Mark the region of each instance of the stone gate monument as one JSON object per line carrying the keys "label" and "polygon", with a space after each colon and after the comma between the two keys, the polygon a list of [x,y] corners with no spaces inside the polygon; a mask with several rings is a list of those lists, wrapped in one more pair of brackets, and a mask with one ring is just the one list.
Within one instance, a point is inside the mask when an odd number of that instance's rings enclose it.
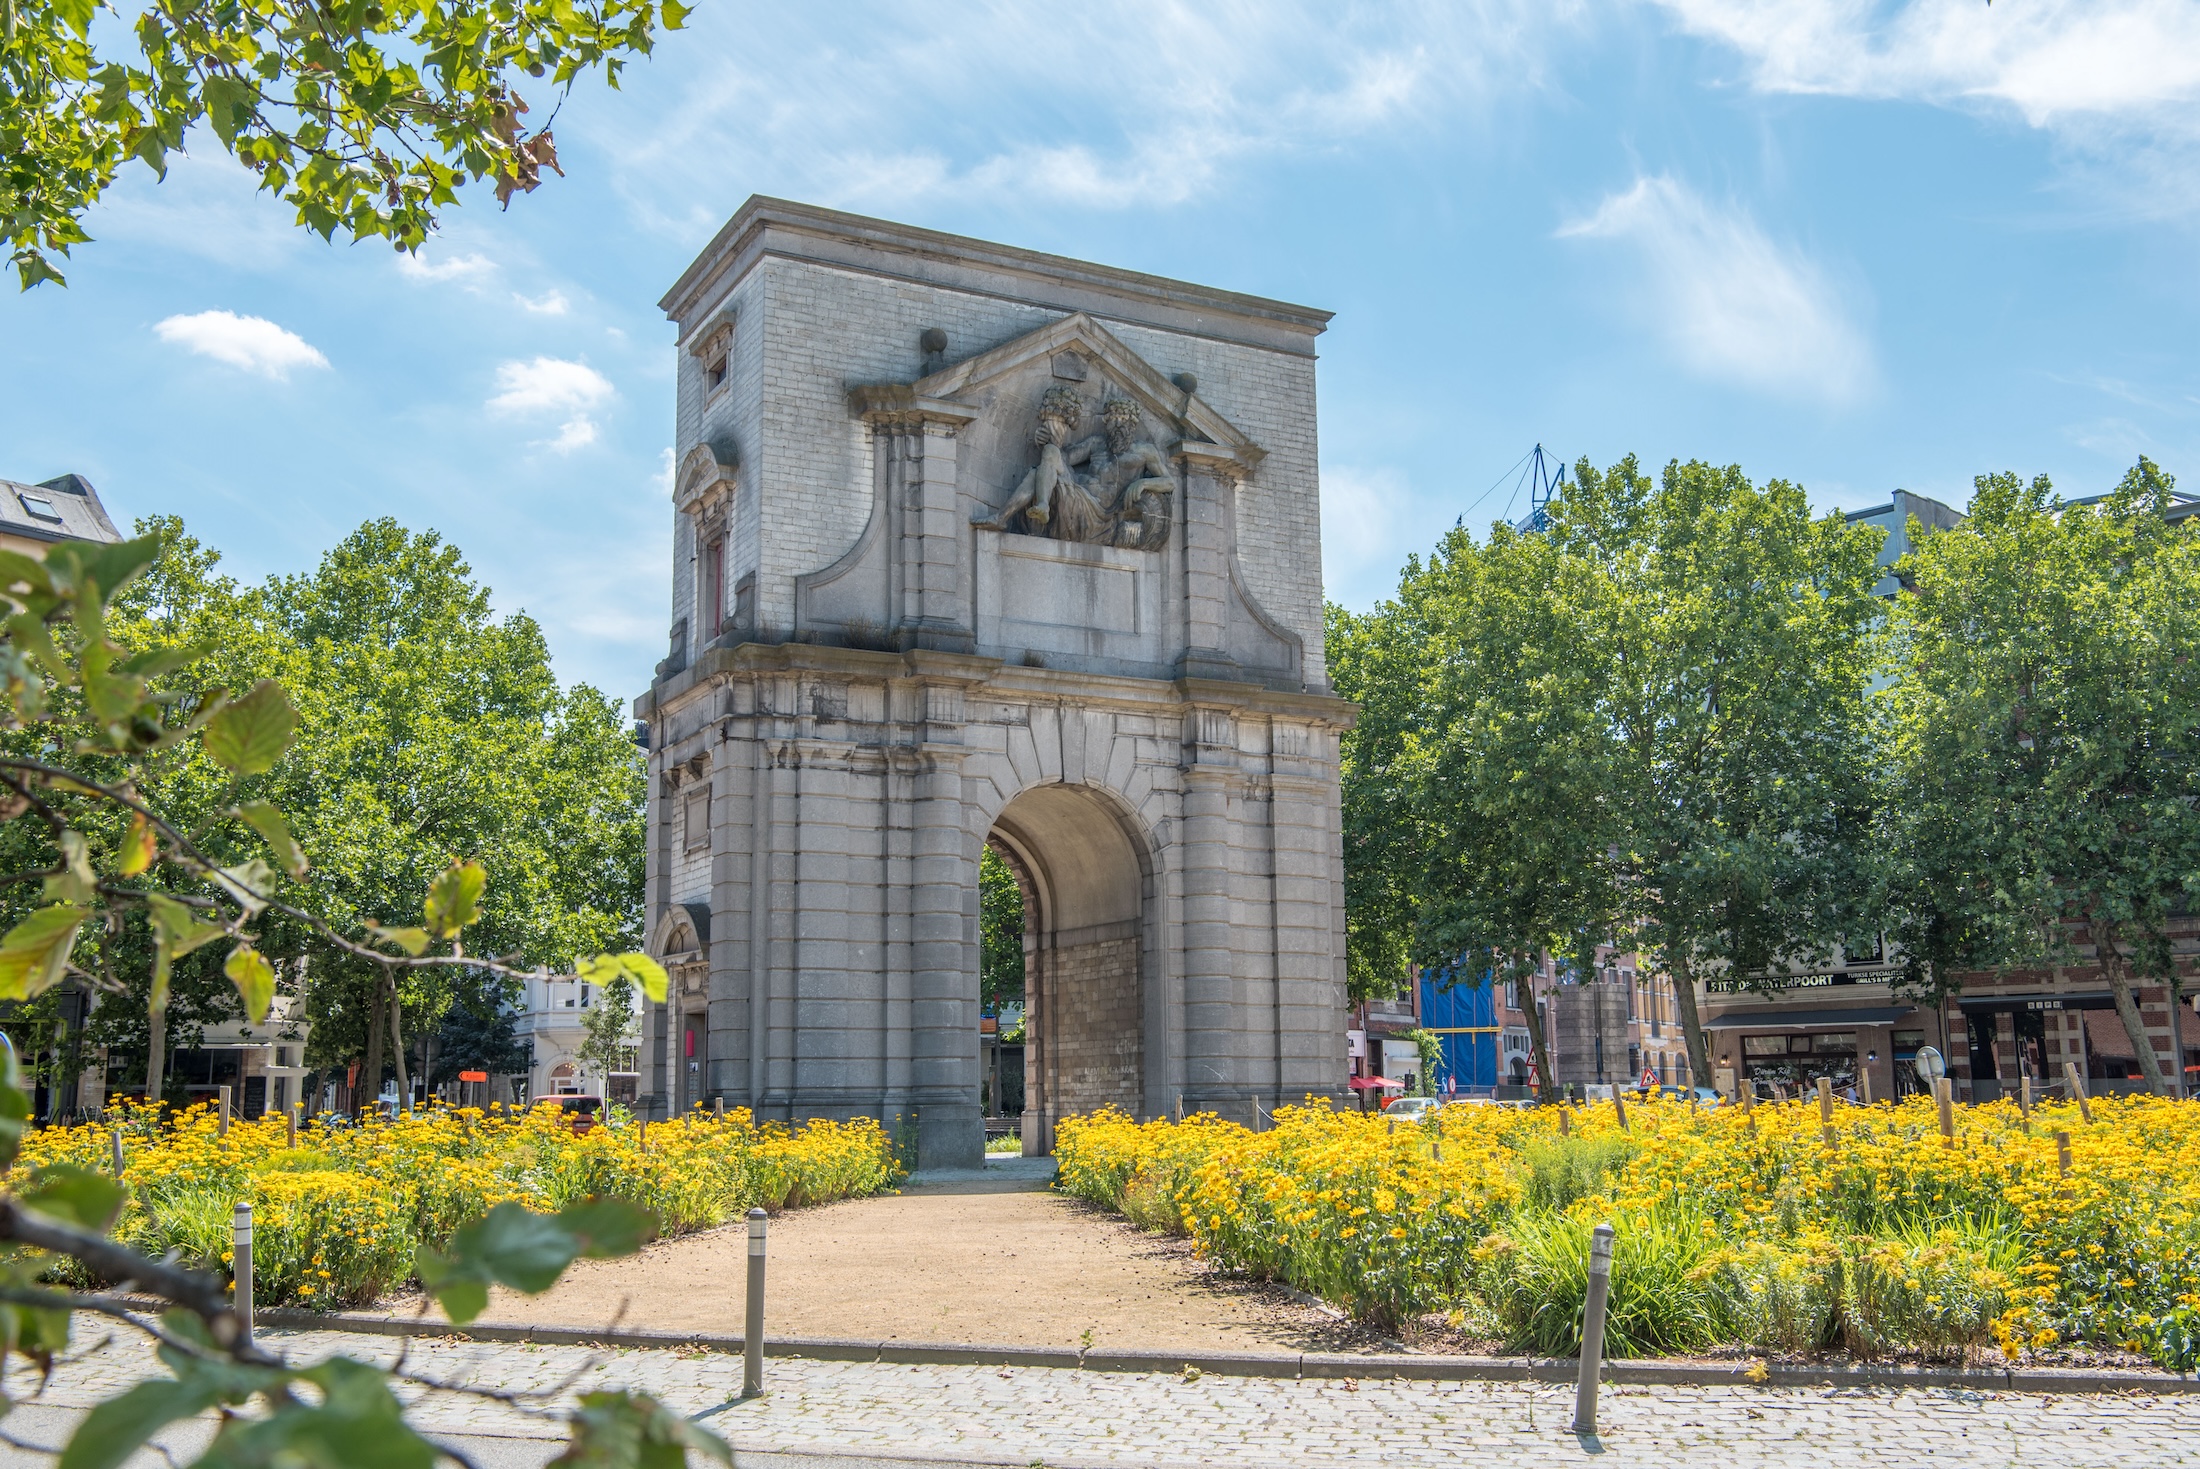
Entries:
{"label": "stone gate monument", "polygon": [[1230,1116],[1344,1088],[1343,916],[1337,742],[1352,708],[1331,695],[1323,664],[1314,344],[1328,313],[769,199],[750,199],[661,303],[679,329],[672,649],[636,710],[649,729],[649,946],[675,977],[670,1001],[648,1015],[642,1089],[659,1116],[722,1099],[768,1118],[875,1116],[914,1130],[921,1166],[976,1166],[981,1154],[977,871],[990,842],[1017,872],[1027,904],[1026,1150],[1048,1150],[1057,1120],[1111,1103],[1141,1117],[1209,1108]]}

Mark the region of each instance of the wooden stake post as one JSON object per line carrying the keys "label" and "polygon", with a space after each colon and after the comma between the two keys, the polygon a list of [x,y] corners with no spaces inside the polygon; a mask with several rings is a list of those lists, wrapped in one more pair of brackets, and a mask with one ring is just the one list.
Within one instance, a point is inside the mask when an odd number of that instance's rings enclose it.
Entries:
{"label": "wooden stake post", "polygon": [[1829,1077],[1822,1076],[1816,1079],[1817,1097],[1821,1116],[1822,1140],[1825,1146],[1830,1148],[1835,1146],[1835,1130],[1833,1122],[1833,1108],[1832,1083]]}
{"label": "wooden stake post", "polygon": [[2069,1090],[2079,1107],[2082,1120],[2089,1126],[2093,1121],[2083,1079],[2076,1062],[2065,1062],[2065,1075]]}
{"label": "wooden stake post", "polygon": [[232,1111],[232,1089],[225,1084],[218,1089],[218,1136],[225,1138],[229,1130]]}
{"label": "wooden stake post", "polygon": [[1935,1087],[1943,1147],[1953,1148],[1955,1139],[1953,1109],[1953,1083],[1951,1078],[1942,1077],[1935,1083]]}

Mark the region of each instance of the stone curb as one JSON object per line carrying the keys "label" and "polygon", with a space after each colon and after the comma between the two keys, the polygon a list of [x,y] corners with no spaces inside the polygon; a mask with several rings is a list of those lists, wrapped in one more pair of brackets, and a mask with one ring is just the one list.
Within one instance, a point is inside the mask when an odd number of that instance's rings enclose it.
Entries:
{"label": "stone curb", "polygon": [[[957,1365],[1180,1373],[1189,1367],[1220,1376],[1378,1380],[1575,1382],[1579,1368],[1574,1359],[1501,1358],[1414,1353],[1398,1355],[1174,1353],[1114,1350],[1083,1351],[999,1345],[766,1337],[765,1352],[775,1357],[920,1365]],[[2043,1369],[1976,1370],[1862,1365],[1807,1366],[1607,1360],[1603,1381],[1611,1385],[1924,1388],[2027,1393],[2200,1393],[2200,1377],[2087,1370]],[[461,1328],[433,1320],[278,1308],[255,1312],[255,1326],[273,1329],[339,1331],[402,1337],[447,1337],[488,1342],[668,1350],[696,1346],[731,1355],[744,1349],[740,1337],[707,1334],[482,1324]]]}

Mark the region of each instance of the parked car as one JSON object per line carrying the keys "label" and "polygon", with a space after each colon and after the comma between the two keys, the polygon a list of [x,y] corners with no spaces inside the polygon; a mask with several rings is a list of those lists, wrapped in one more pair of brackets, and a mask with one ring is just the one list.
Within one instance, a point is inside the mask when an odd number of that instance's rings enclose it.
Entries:
{"label": "parked car", "polygon": [[551,1098],[565,1115],[566,1124],[577,1134],[585,1134],[598,1124],[603,1103],[600,1097],[576,1095],[563,1095]]}
{"label": "parked car", "polygon": [[[1674,1084],[1662,1084],[1654,1088],[1657,1095],[1663,1098],[1686,1102],[1691,1099],[1703,1106],[1718,1106],[1724,1101],[1723,1097],[1715,1088],[1704,1086],[1691,1087]],[[1648,1095],[1647,1091],[1638,1090],[1639,1095]]]}
{"label": "parked car", "polygon": [[1437,1100],[1429,1097],[1403,1096],[1388,1101],[1383,1110],[1383,1115],[1393,1120],[1417,1123],[1427,1116],[1432,1115],[1438,1106]]}

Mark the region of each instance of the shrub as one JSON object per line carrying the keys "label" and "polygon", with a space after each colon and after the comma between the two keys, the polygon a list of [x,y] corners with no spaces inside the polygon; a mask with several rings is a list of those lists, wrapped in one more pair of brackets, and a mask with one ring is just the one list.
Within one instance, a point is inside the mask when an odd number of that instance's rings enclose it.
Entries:
{"label": "shrub", "polygon": [[[1604,1351],[1615,1358],[1697,1351],[1720,1340],[1722,1325],[1717,1290],[1704,1266],[1715,1245],[1699,1218],[1682,1211],[1659,1211],[1616,1221]],[[1532,1211],[1519,1214],[1503,1233],[1491,1237],[1478,1251],[1482,1290],[1514,1347],[1545,1356],[1571,1356],[1580,1353],[1593,1225],[1585,1216]]]}
{"label": "shrub", "polygon": [[[699,1113],[647,1129],[608,1125],[575,1135],[554,1106],[523,1114],[497,1115],[437,1108],[359,1127],[314,1127],[291,1149],[283,1117],[235,1123],[223,1137],[209,1109],[192,1107],[161,1126],[154,1109],[130,1108],[118,1117],[126,1139],[129,1196],[117,1233],[156,1257],[172,1251],[205,1269],[229,1269],[234,1202],[254,1199],[256,1296],[264,1303],[296,1302],[318,1307],[367,1301],[408,1277],[418,1246],[443,1247],[455,1231],[508,1199],[545,1213],[591,1197],[624,1199],[651,1211],[668,1235],[715,1227],[759,1204],[774,1208],[880,1192],[902,1176],[888,1137],[869,1120],[756,1126],[744,1109],[720,1118]],[[43,1128],[24,1140],[25,1166],[60,1160],[104,1171],[109,1165],[109,1126]]]}
{"label": "shrub", "polygon": [[1833,1335],[1842,1277],[1840,1251],[1822,1236],[1798,1246],[1763,1239],[1720,1251],[1703,1265],[1717,1287],[1725,1336],[1765,1353],[1799,1354],[1827,1345]]}
{"label": "shrub", "polygon": [[2019,1253],[2014,1239],[1993,1229],[1952,1222],[1934,1230],[1912,1227],[1890,1238],[1862,1238],[1844,1257],[1840,1310],[1843,1342],[1858,1355],[1877,1355],[1908,1348],[1931,1358],[1962,1361],[1990,1340],[1992,1323],[2004,1312]]}

